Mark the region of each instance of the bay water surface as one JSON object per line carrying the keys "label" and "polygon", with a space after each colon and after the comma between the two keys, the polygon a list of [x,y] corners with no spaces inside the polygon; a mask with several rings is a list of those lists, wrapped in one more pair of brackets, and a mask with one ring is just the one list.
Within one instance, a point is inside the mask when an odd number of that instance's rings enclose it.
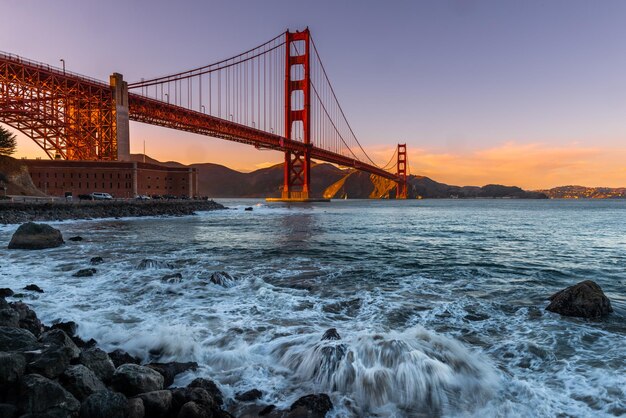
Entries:
{"label": "bay water surface", "polygon": [[[259,403],[286,408],[299,397],[311,393],[329,393],[335,406],[332,416],[428,416],[575,417],[626,416],[626,201],[492,200],[343,201],[305,205],[267,204],[261,200],[217,200],[232,209],[202,213],[189,217],[52,222],[67,238],[79,234],[85,240],[43,251],[5,250],[16,225],[0,226],[0,286],[18,290],[33,282],[45,290],[41,295],[25,292],[24,301],[33,307],[44,322],[76,320],[81,338],[95,338],[108,352],[119,347],[148,361],[197,361],[201,368],[178,376],[176,383],[182,386],[198,376],[214,378],[228,399],[238,392],[258,387],[264,394]],[[611,300],[615,312],[601,321],[562,317],[544,310],[552,293],[585,279],[595,280]],[[104,258],[93,277],[79,278],[71,276],[97,256]],[[226,271],[235,278],[221,287],[208,279],[216,271]],[[336,328],[341,339],[321,340],[328,328]]]}

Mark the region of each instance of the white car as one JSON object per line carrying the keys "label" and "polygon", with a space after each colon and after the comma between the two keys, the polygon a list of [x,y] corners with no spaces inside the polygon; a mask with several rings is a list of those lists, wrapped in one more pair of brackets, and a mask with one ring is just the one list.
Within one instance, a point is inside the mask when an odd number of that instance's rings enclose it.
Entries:
{"label": "white car", "polygon": [[109,193],[98,192],[94,192],[89,195],[95,200],[108,200],[113,199],[112,195],[108,194]]}

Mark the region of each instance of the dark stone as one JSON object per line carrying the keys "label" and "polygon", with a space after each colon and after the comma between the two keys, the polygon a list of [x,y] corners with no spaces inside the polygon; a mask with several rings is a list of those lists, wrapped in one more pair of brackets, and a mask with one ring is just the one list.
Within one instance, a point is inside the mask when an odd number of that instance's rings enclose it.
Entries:
{"label": "dark stone", "polygon": [[22,412],[34,414],[43,413],[54,416],[72,416],[80,409],[80,403],[72,395],[56,382],[36,374],[30,374],[23,377],[20,382],[20,398],[18,406]]}
{"label": "dark stone", "polygon": [[137,268],[141,270],[150,269],[163,268],[167,268],[169,269],[174,268],[174,265],[168,262],[161,261],[150,259],[143,259],[139,264]]}
{"label": "dark stone", "polygon": [[261,398],[263,394],[260,390],[256,389],[253,389],[248,391],[244,392],[237,393],[235,396],[235,399],[241,402],[251,402]]}
{"label": "dark stone", "polygon": [[20,318],[19,313],[14,310],[10,305],[10,304],[5,301],[4,298],[0,298],[0,326],[5,327],[19,327],[19,320]]}
{"label": "dark stone", "polygon": [[37,317],[35,312],[28,307],[29,306],[22,302],[14,302],[10,304],[11,308],[16,311],[19,315],[19,327],[25,329],[29,331],[36,336],[39,336],[43,330],[43,326],[41,322]]}
{"label": "dark stone", "polygon": [[554,294],[549,298],[551,302],[547,307],[546,310],[567,316],[571,316],[589,318],[596,318],[601,317],[613,312],[610,301],[605,295],[599,285],[592,281],[587,280],[562,290]]}
{"label": "dark stone", "polygon": [[258,414],[260,416],[264,416],[268,415],[273,412],[276,409],[276,405],[271,404],[262,409]]}
{"label": "dark stone", "polygon": [[79,358],[81,351],[67,334],[61,329],[52,329],[43,333],[40,338],[40,342],[49,347],[62,348],[66,350],[71,359]]}
{"label": "dark stone", "polygon": [[210,278],[211,282],[217,285],[225,287],[230,287],[234,284],[236,279],[228,273],[224,271],[213,272]]}
{"label": "dark stone", "polygon": [[26,286],[25,285],[24,290],[37,292],[40,293],[44,293],[44,291],[38,286],[34,284],[30,284]]}
{"label": "dark stone", "polygon": [[112,387],[116,390],[123,393],[128,396],[133,396],[137,394],[162,390],[164,379],[158,372],[148,367],[132,364],[123,364],[116,369],[111,381]]}
{"label": "dark stone", "polygon": [[16,406],[15,405],[0,403],[0,417],[3,418],[14,418],[18,416],[18,411]]}
{"label": "dark stone", "polygon": [[341,338],[336,329],[337,328],[331,328],[326,331],[325,332],[322,337],[322,340],[341,340]]}
{"label": "dark stone", "polygon": [[92,347],[82,351],[79,357],[79,363],[82,364],[92,370],[98,378],[104,382],[109,382],[115,372],[115,368],[114,364],[106,352],[96,347]]}
{"label": "dark stone", "polygon": [[172,284],[176,283],[180,283],[182,279],[183,278],[181,273],[175,273],[173,274],[169,274],[162,277],[161,281]]}
{"label": "dark stone", "polygon": [[176,388],[172,389],[172,410],[171,408],[172,415],[176,414],[182,407],[185,403],[192,402],[200,406],[209,411],[214,410],[218,410],[219,408],[214,398],[204,389],[197,387],[192,388],[188,387],[186,388]]}
{"label": "dark stone", "polygon": [[67,368],[60,377],[60,381],[64,387],[74,395],[77,399],[82,401],[95,392],[106,390],[106,387],[93,371],[81,364],[77,365],[72,365]]}
{"label": "dark stone", "polygon": [[70,321],[66,322],[60,322],[52,325],[50,329],[58,329],[64,331],[69,337],[73,337],[76,333],[78,328],[78,325],[73,321]]}
{"label": "dark stone", "polygon": [[97,271],[95,268],[84,268],[86,269],[81,269],[72,275],[74,277],[90,277],[94,275]]}
{"label": "dark stone", "polygon": [[184,404],[180,409],[176,417],[179,418],[212,418],[213,416],[210,410],[208,410],[204,407],[192,401],[191,401]]}
{"label": "dark stone", "polygon": [[168,387],[173,383],[175,376],[186,371],[191,370],[197,370],[198,364],[195,362],[179,363],[181,362],[171,362],[169,363],[151,363],[146,365],[159,373],[163,376],[164,380],[164,387]]}
{"label": "dark stone", "polygon": [[9,288],[0,288],[0,297],[9,297],[14,295],[14,292]]}
{"label": "dark stone", "polygon": [[48,225],[30,222],[20,225],[13,235],[8,246],[9,249],[30,249],[28,250],[53,248],[58,247],[64,243],[61,232],[58,230]]}
{"label": "dark stone", "polygon": [[253,211],[253,207],[247,207],[243,210],[246,211]]}
{"label": "dark stone", "polygon": [[124,364],[129,364],[127,363],[136,364],[140,364],[141,360],[120,349],[116,349],[108,354],[113,363],[116,368]]}
{"label": "dark stone", "polygon": [[74,236],[69,238],[69,241],[78,242],[83,241],[83,238],[80,236]]}
{"label": "dark stone", "polygon": [[85,400],[80,408],[80,418],[125,418],[125,414],[127,407],[127,400],[125,396],[119,393],[106,390],[94,393]]}
{"label": "dark stone", "polygon": [[132,398],[128,399],[125,413],[125,418],[145,418],[145,410],[144,405],[142,399],[138,398]]}
{"label": "dark stone", "polygon": [[220,390],[216,384],[212,381],[208,379],[202,378],[195,378],[188,386],[188,388],[192,388],[196,387],[201,388],[207,391],[209,395],[213,398],[218,406],[223,406],[223,396]]}
{"label": "dark stone", "polygon": [[329,412],[333,407],[331,400],[327,394],[312,394],[300,398],[290,406],[290,411],[303,410],[307,411],[309,415],[307,416],[320,417],[325,417],[327,412]]}
{"label": "dark stone", "polygon": [[145,393],[141,393],[136,397],[142,399],[146,416],[157,418],[163,418],[167,416],[172,406],[172,393],[168,390],[158,390]]}
{"label": "dark stone", "polygon": [[93,265],[95,265],[103,263],[104,261],[102,257],[96,256],[97,257],[93,257],[90,259],[90,263]]}
{"label": "dark stone", "polygon": [[18,353],[0,352],[0,388],[7,387],[16,384],[24,373],[25,372],[26,362],[24,356]]}
{"label": "dark stone", "polygon": [[353,299],[345,301],[341,301],[329,304],[322,307],[322,309],[324,312],[336,314],[341,314],[349,316],[356,316],[358,313],[362,305],[362,299],[358,298]]}
{"label": "dark stone", "polygon": [[12,327],[0,327],[0,351],[26,351],[38,349],[40,346],[35,336],[29,331],[25,329]]}
{"label": "dark stone", "polygon": [[87,341],[82,340],[80,337],[76,336],[72,336],[71,338],[72,340],[79,348],[84,349],[94,347],[98,344],[96,340],[92,338]]}

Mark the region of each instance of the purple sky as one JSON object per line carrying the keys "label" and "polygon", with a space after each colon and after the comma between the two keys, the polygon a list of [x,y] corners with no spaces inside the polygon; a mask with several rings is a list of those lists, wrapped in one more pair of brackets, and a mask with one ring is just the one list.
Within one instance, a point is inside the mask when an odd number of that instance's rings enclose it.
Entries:
{"label": "purple sky", "polygon": [[[398,141],[409,143],[412,172],[459,184],[510,183],[533,188],[573,183],[626,187],[626,2],[622,1],[314,1],[187,1],[50,1],[4,0],[0,30],[1,50],[58,66],[63,57],[69,70],[104,80],[115,70],[131,82],[215,62],[262,43],[288,28],[294,30],[309,27],[346,114],[364,146],[384,164]],[[216,162],[247,171],[282,159],[281,155],[219,140],[132,123],[131,130],[132,151],[140,153],[145,139],[148,154],[160,159],[173,159],[185,162]],[[32,142],[21,136],[18,155],[41,156]]]}

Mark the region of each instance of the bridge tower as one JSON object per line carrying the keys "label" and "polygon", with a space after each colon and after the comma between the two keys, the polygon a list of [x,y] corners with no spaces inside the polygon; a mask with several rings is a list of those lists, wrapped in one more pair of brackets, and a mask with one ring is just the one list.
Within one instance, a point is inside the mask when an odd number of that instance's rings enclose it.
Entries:
{"label": "bridge tower", "polygon": [[399,179],[397,186],[396,199],[407,199],[407,160],[406,143],[404,144],[398,144],[397,153],[397,175]]}
{"label": "bridge tower", "polygon": [[[297,131],[302,133],[302,141],[305,146],[302,151],[285,151],[284,182],[282,193],[282,200],[309,200],[311,159],[310,154],[311,145],[310,128],[310,46],[310,33],[308,28],[301,32],[285,32],[286,40],[285,49],[286,53],[285,66],[285,127],[284,134],[287,139],[297,140],[294,127],[297,122],[301,124]],[[294,95],[299,95],[303,100],[297,100]],[[301,71],[296,67],[301,66]],[[297,48],[303,43],[303,47]],[[295,106],[301,103],[300,107]]]}

